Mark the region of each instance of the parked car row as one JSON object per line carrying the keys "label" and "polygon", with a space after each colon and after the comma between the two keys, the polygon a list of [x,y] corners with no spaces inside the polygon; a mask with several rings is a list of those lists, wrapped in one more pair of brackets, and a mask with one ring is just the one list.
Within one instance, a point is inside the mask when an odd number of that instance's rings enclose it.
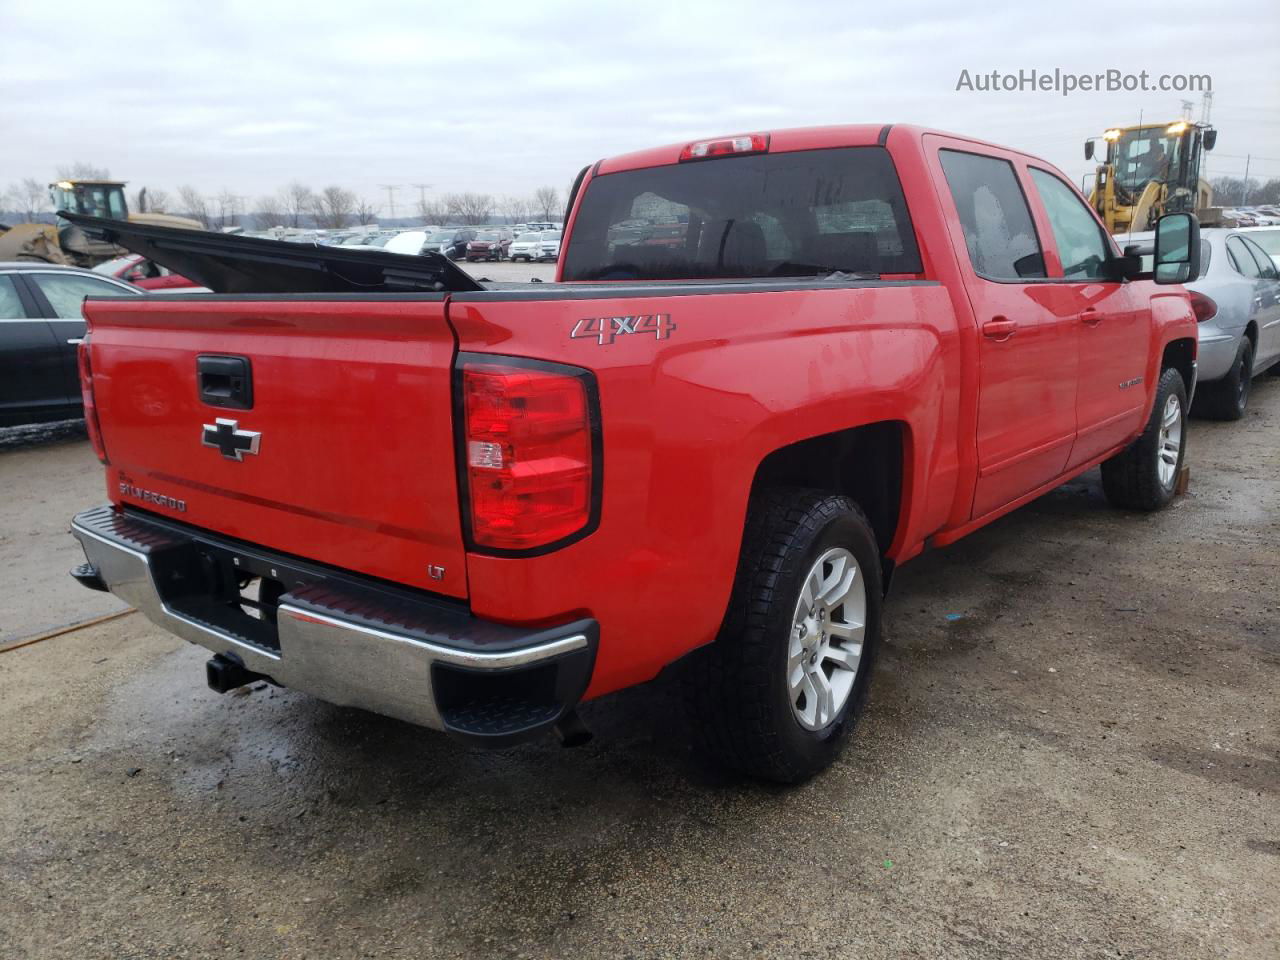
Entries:
{"label": "parked car row", "polygon": [[1239,227],[1266,226],[1280,225],[1280,207],[1273,205],[1260,206],[1223,208],[1223,218]]}

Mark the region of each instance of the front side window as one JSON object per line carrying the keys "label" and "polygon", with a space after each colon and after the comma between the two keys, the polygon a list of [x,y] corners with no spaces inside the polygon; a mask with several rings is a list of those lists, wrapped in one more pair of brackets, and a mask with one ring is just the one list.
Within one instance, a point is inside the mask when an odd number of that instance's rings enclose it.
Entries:
{"label": "front side window", "polygon": [[1054,175],[1036,168],[1030,168],[1032,179],[1043,203],[1058,250],[1064,276],[1068,279],[1095,279],[1103,277],[1105,264],[1109,254],[1109,247],[1095,218],[1069,187]]}
{"label": "front side window", "polygon": [[44,294],[59,319],[82,319],[82,301],[87,296],[125,296],[135,292],[121,285],[93,277],[75,274],[34,273],[28,275]]}
{"label": "front side window", "polygon": [[1002,159],[959,151],[941,150],[939,156],[961,223],[970,261],[976,273],[992,280],[1014,280],[1046,277],[1043,256],[1028,205],[1020,187],[1012,164]]}
{"label": "front side window", "polygon": [[852,147],[726,157],[602,175],[588,182],[564,259],[565,280],[649,280],[828,276],[837,272],[879,275],[921,273],[922,266],[900,183],[888,151],[881,147]]}

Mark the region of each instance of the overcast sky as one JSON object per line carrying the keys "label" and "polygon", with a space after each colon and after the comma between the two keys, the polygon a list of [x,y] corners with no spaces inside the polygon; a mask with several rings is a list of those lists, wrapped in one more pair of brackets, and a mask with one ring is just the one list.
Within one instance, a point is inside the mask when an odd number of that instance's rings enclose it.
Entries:
{"label": "overcast sky", "polygon": [[51,180],[57,167],[78,160],[99,164],[132,185],[171,190],[181,184],[257,197],[295,178],[317,187],[335,182],[387,207],[381,184],[397,184],[398,213],[407,214],[422,182],[435,194],[461,190],[526,194],[544,183],[563,189],[580,167],[605,155],[716,134],[846,122],[914,122],[970,134],[1044,155],[1080,182],[1083,140],[1114,124],[1178,117],[1182,95],[1175,93],[957,93],[960,70],[1123,71],[1212,75],[1218,143],[1209,174],[1241,173],[1251,152],[1253,175],[1280,178],[1280,6],[1271,0],[1231,3],[1121,3],[1065,2],[918,3],[684,2],[392,2],[104,2],[0,0],[0,191],[21,176]]}

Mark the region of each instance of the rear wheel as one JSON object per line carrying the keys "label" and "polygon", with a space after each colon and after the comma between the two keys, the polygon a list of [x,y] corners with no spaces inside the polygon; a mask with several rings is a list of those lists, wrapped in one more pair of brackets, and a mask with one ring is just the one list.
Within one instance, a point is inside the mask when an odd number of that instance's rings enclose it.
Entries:
{"label": "rear wheel", "polygon": [[1248,337],[1243,337],[1236,358],[1228,374],[1219,381],[1201,385],[1197,393],[1194,409],[1195,413],[1214,419],[1231,421],[1241,419],[1246,412],[1253,375],[1253,343]]}
{"label": "rear wheel", "polygon": [[1170,368],[1163,372],[1158,383],[1152,411],[1143,433],[1126,449],[1102,464],[1102,478],[1105,495],[1113,505],[1127,509],[1151,511],[1162,508],[1172,500],[1185,454],[1186,424],[1186,390],[1181,376],[1176,369]]}
{"label": "rear wheel", "polygon": [[859,507],[846,497],[792,489],[770,490],[752,499],[734,591],[719,639],[691,657],[684,683],[694,734],[702,752],[714,761],[744,774],[784,783],[802,782],[828,766],[838,755],[864,703],[879,639],[882,594],[879,551],[870,525]]}

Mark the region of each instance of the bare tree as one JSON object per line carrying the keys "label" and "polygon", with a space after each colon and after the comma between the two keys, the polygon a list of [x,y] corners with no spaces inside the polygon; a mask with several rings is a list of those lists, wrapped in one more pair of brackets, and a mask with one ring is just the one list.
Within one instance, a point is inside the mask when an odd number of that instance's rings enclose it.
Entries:
{"label": "bare tree", "polygon": [[484,223],[489,219],[493,205],[493,199],[490,195],[467,192],[466,193],[446,195],[445,201],[450,214],[466,225],[476,225]]}
{"label": "bare tree", "polygon": [[259,198],[256,203],[256,209],[253,214],[256,225],[260,228],[273,228],[283,226],[287,220],[283,208],[281,198],[273,195],[266,195]]}
{"label": "bare tree", "polygon": [[131,209],[135,212],[144,213],[156,213],[165,212],[169,202],[169,197],[166,191],[146,187],[142,187],[135,193],[130,205]]}
{"label": "bare tree", "polygon": [[68,165],[61,165],[57,167],[57,176],[59,180],[93,179],[105,180],[111,178],[108,168],[78,160]]}
{"label": "bare tree", "polygon": [[357,199],[354,193],[339,186],[331,185],[315,196],[313,209],[318,226],[331,229],[342,228],[350,221],[357,205]]}
{"label": "bare tree", "polygon": [[233,193],[229,190],[224,189],[216,198],[219,224],[221,228],[238,225],[238,219],[243,210],[243,198]]}
{"label": "bare tree", "polygon": [[178,188],[178,202],[182,212],[188,216],[199,221],[207,231],[212,225],[208,201],[194,186],[184,185]]}
{"label": "bare tree", "polygon": [[429,199],[422,198],[417,202],[417,215],[424,225],[443,225],[448,219],[450,214],[446,205],[441,201],[433,198]]}
{"label": "bare tree", "polygon": [[559,192],[555,187],[545,186],[537,189],[532,199],[534,210],[540,213],[544,221],[552,221],[557,218],[560,212],[560,197]]}
{"label": "bare tree", "polygon": [[377,209],[375,205],[370,203],[367,199],[361,198],[357,203],[354,210],[354,214],[357,221],[361,225],[369,225],[377,222]]}
{"label": "bare tree", "polygon": [[33,221],[48,208],[48,190],[41,182],[34,178],[25,178],[9,188],[3,198],[5,204],[12,204],[25,222]]}
{"label": "bare tree", "polygon": [[509,223],[514,224],[527,219],[528,202],[523,198],[507,195],[499,199],[497,203],[497,209]]}
{"label": "bare tree", "polygon": [[298,181],[293,181],[285,187],[282,194],[283,208],[289,225],[295,228],[300,227],[302,218],[313,212],[315,204],[314,195],[310,188]]}

